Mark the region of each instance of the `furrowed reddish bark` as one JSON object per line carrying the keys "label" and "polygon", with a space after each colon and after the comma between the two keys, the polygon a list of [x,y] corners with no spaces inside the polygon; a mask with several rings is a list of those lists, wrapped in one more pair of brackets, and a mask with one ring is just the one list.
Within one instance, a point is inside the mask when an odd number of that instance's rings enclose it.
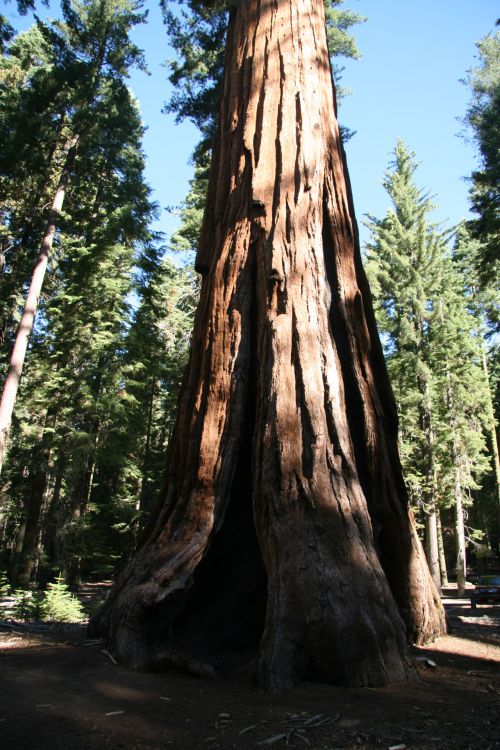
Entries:
{"label": "furrowed reddish bark", "polygon": [[163,505],[140,550],[121,574],[106,605],[91,623],[91,632],[105,635],[116,658],[140,669],[174,664],[207,675],[257,655],[257,676],[263,686],[274,691],[308,678],[346,685],[381,685],[411,679],[414,673],[406,650],[406,631],[418,642],[442,633],[444,621],[412,521],[398,459],[396,416],[360,257],[353,209],[337,122],[322,3],[318,0],[251,0],[237,4],[229,30],[223,95],[197,267],[204,276],[189,365],[181,397]]}

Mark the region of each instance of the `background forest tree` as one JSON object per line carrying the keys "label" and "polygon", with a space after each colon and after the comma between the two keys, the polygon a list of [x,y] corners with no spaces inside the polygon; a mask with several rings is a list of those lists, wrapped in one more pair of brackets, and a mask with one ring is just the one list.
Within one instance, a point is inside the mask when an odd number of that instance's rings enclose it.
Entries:
{"label": "background forest tree", "polygon": [[[135,102],[125,82],[131,64],[144,65],[142,54],[127,38],[131,27],[145,20],[136,3],[105,1],[63,5],[63,20],[50,25],[40,24],[13,39],[2,60],[1,110],[3,115],[1,176],[4,200],[2,207],[2,343],[6,364],[40,235],[48,196],[59,171],[67,138],[78,137],[77,155],[69,179],[69,198],[64,208],[32,342],[13,429],[9,462],[2,480],[2,548],[13,582],[27,584],[35,573],[41,583],[61,570],[69,581],[77,580],[82,565],[86,575],[97,569],[101,575],[112,570],[116,559],[132,546],[161,478],[157,455],[163,455],[170,424],[161,412],[169,411],[180,379],[194,292],[192,276],[165,259],[161,239],[148,228],[156,211],[143,177],[144,157],[141,148],[143,128]],[[148,373],[143,383],[141,367]]]}
{"label": "background forest tree", "polygon": [[[427,556],[436,585],[448,583],[448,576],[445,552],[451,557],[450,541],[455,540],[455,559],[453,567],[462,596],[465,590],[466,564],[466,519],[475,494],[478,507],[491,507],[491,488],[480,494],[482,480],[492,468],[487,456],[487,439],[495,433],[491,410],[491,388],[484,365],[485,345],[483,337],[489,322],[472,299],[474,260],[465,227],[461,228],[453,250],[449,243],[450,232],[432,224],[428,216],[434,205],[414,184],[415,155],[400,141],[395,148],[394,160],[383,181],[394,206],[383,220],[369,218],[372,240],[367,247],[367,268],[376,304],[379,328],[384,338],[388,365],[400,417],[400,444],[406,482],[424,525]],[[493,513],[488,514],[489,539],[485,549],[496,548],[498,536],[498,516],[493,501]],[[468,541],[478,549],[482,535],[468,523]],[[449,508],[455,516],[453,526],[446,517]]]}
{"label": "background forest tree", "polygon": [[478,217],[468,223],[469,230],[474,238],[480,241],[477,252],[476,263],[482,283],[495,283],[500,271],[499,251],[500,241],[500,194],[499,189],[500,153],[500,37],[498,33],[492,35],[488,35],[477,43],[478,57],[478,65],[469,71],[466,81],[471,91],[471,99],[465,118],[465,122],[471,130],[479,154],[479,167],[471,174],[471,209]]}

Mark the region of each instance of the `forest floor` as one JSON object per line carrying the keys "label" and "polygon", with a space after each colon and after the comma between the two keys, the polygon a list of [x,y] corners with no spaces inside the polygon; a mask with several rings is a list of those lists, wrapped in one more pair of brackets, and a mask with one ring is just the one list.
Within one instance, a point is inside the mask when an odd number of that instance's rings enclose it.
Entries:
{"label": "forest floor", "polygon": [[483,605],[471,611],[469,600],[457,600],[454,590],[447,590],[444,600],[451,632],[428,648],[412,649],[420,680],[412,684],[380,689],[341,689],[324,685],[307,683],[278,695],[263,694],[248,678],[200,679],[174,671],[153,674],[135,673],[115,665],[102,644],[86,642],[85,626],[0,624],[0,745],[11,750],[97,750],[242,749],[297,747],[313,750],[437,749],[454,750],[495,750],[500,747],[500,606]]}

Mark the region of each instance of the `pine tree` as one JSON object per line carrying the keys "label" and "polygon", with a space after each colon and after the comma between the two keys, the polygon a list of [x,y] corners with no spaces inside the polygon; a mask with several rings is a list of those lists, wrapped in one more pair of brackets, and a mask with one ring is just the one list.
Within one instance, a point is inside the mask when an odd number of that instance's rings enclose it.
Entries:
{"label": "pine tree", "polygon": [[467,224],[473,237],[482,243],[477,259],[481,283],[497,283],[500,266],[498,249],[500,245],[500,191],[499,186],[500,164],[500,33],[488,35],[477,43],[479,65],[468,72],[467,82],[470,87],[472,96],[464,121],[472,130],[477,149],[480,163],[479,168],[472,173],[471,204],[472,211],[479,216]]}
{"label": "pine tree", "polygon": [[97,488],[93,498],[101,509],[101,521],[107,522],[115,531],[115,549],[125,554],[135,547],[137,540],[157,502],[163,479],[166,448],[173,425],[173,418],[183,372],[186,362],[196,294],[192,273],[183,269],[177,269],[168,258],[162,258],[147,274],[141,273],[137,289],[139,301],[124,342],[124,351],[121,364],[120,413],[116,413],[100,452],[100,458],[97,468]]}
{"label": "pine tree", "polygon": [[464,596],[467,569],[466,558],[467,536],[465,526],[467,507],[472,504],[471,492],[480,488],[478,482],[489,467],[486,455],[486,446],[483,428],[488,396],[487,386],[483,371],[481,353],[482,340],[478,335],[476,320],[467,308],[467,299],[461,277],[452,257],[448,254],[441,259],[440,288],[433,302],[434,320],[429,337],[430,367],[433,374],[434,398],[436,421],[436,457],[440,504],[453,508],[455,521],[456,577],[459,596]]}
{"label": "pine tree", "polygon": [[429,302],[436,296],[440,265],[447,235],[428,222],[428,215],[433,207],[430,199],[417,188],[413,179],[416,168],[415,155],[399,140],[394,151],[394,159],[383,183],[394,207],[382,221],[370,216],[368,224],[372,232],[372,239],[367,248],[368,273],[377,306],[379,327],[385,339],[389,371],[396,398],[400,423],[401,452],[407,484],[414,506],[421,509],[424,515],[427,559],[436,585],[440,585],[440,575],[437,530],[437,510],[438,494],[435,455],[436,431],[432,400],[433,385],[430,365],[429,338],[433,315]]}
{"label": "pine tree", "polygon": [[368,270],[376,300],[379,325],[385,339],[387,359],[399,410],[403,466],[414,504],[424,511],[427,553],[436,581],[440,573],[442,582],[447,578],[439,552],[443,539],[438,537],[441,510],[452,507],[455,519],[456,570],[459,593],[464,594],[466,567],[466,537],[464,521],[467,506],[471,504],[471,492],[479,488],[478,482],[487,469],[483,423],[487,392],[481,359],[482,341],[464,282],[463,267],[452,254],[447,241],[451,234],[430,223],[428,216],[433,207],[428,197],[417,188],[413,178],[416,166],[413,154],[400,141],[395,148],[395,159],[384,183],[394,207],[383,220],[369,218],[373,238],[368,246]]}
{"label": "pine tree", "polygon": [[[14,129],[9,143],[11,156],[6,161],[11,164],[14,159],[26,168],[31,156],[23,161],[23,154],[30,154],[30,145],[35,139],[39,145],[35,151],[50,155],[47,165],[47,170],[53,170],[58,152],[63,171],[56,177],[51,207],[21,320],[17,332],[0,406],[0,472],[4,459],[11,420],[29,338],[31,333],[46,270],[68,185],[76,168],[77,149],[85,150],[100,126],[106,89],[115,88],[119,97],[124,86],[123,79],[132,64],[143,66],[143,54],[129,41],[128,34],[133,25],[145,19],[137,12],[138,4],[133,0],[98,0],[72,4],[69,0],[63,0],[62,7],[65,23],[55,22],[51,28],[39,22],[39,29],[51,48],[52,65],[36,71],[43,74],[33,77],[34,86],[24,89],[18,103],[18,110],[30,110],[30,126],[32,122],[31,112],[35,113],[34,125],[30,130]],[[54,122],[56,136],[54,141]]]}
{"label": "pine tree", "polygon": [[500,551],[500,456],[497,428],[500,412],[500,406],[498,398],[498,374],[496,363],[498,356],[498,347],[495,343],[495,330],[498,325],[498,314],[500,307],[500,292],[495,279],[485,279],[480,270],[483,251],[480,242],[472,238],[466,224],[462,223],[458,228],[453,257],[455,266],[460,274],[470,314],[474,317],[480,355],[485,393],[484,429],[489,448],[491,471],[484,481],[484,489],[480,496],[481,502],[485,505],[486,529],[489,536],[491,549]]}
{"label": "pine tree", "polygon": [[[0,14],[0,53],[4,52],[5,45],[11,40],[15,33],[13,28],[2,14]],[[30,9],[34,9],[35,5],[34,0],[17,0],[16,4],[18,11],[21,15],[25,15]],[[48,5],[48,0],[45,0],[43,4]]]}
{"label": "pine tree", "polygon": [[38,251],[46,215],[40,208],[53,199],[46,191],[60,169],[58,146],[64,121],[57,113],[45,123],[40,122],[39,110],[44,107],[45,97],[40,92],[47,92],[53,60],[50,47],[38,27],[34,27],[18,35],[9,46],[7,53],[0,59],[0,184],[2,199],[0,207],[1,224],[0,301],[0,371],[5,377],[8,360],[20,314],[24,289]]}
{"label": "pine tree", "polygon": [[[120,380],[133,267],[155,240],[147,227],[156,210],[143,179],[144,159],[140,146],[143,130],[138,108],[124,80],[130,63],[143,64],[140,52],[126,41],[127,30],[139,17],[130,11],[130,3],[97,2],[74,7],[66,6],[66,23],[37,29],[36,33],[56,47],[55,55],[62,79],[78,55],[78,66],[91,67],[91,78],[78,78],[83,100],[91,103],[72,112],[71,126],[81,132],[75,169],[72,174],[72,202],[68,204],[57,236],[57,244],[31,350],[31,370],[25,383],[20,423],[26,406],[38,416],[28,432],[26,448],[22,448],[23,438],[15,448],[10,476],[15,475],[17,460],[25,461],[28,481],[19,485],[21,502],[16,503],[19,522],[13,571],[22,583],[28,583],[41,549],[43,565],[61,565],[77,570],[88,528],[87,517],[98,459],[108,431],[120,412]],[[94,65],[100,49],[102,53],[98,68]]]}

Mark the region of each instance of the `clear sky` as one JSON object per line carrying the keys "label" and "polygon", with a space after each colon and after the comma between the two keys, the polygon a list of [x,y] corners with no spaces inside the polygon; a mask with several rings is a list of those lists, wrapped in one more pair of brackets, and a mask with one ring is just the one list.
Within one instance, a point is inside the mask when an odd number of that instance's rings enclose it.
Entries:
{"label": "clear sky", "polygon": [[[474,63],[475,42],[492,31],[500,11],[496,0],[345,0],[344,6],[365,15],[368,20],[353,30],[363,57],[358,61],[346,61],[342,84],[352,89],[353,94],[342,102],[340,120],[356,132],[346,147],[359,225],[365,213],[384,216],[390,203],[380,183],[397,139],[401,138],[414,150],[421,165],[416,176],[419,185],[434,195],[438,208],[434,218],[455,224],[468,213],[468,186],[465,178],[476,165],[474,148],[458,136],[469,95],[468,88],[459,82]],[[192,169],[188,162],[198,136],[191,123],[174,124],[174,116],[162,114],[161,110],[171,91],[163,63],[172,56],[156,0],[145,0],[150,15],[148,25],[135,30],[134,39],[145,51],[151,75],[133,72],[131,85],[140,102],[143,119],[147,129],[144,145],[147,155],[147,180],[154,189],[154,196],[163,208],[177,205],[186,194]],[[176,216],[163,209],[159,227],[169,234],[178,224]],[[27,26],[27,20],[19,18],[10,4],[3,11],[17,27]],[[57,15],[58,5],[52,0],[49,15]],[[360,226],[363,238],[368,233]]]}
{"label": "clear sky", "polygon": [[415,174],[418,184],[433,195],[438,206],[433,218],[455,224],[468,214],[468,185],[465,179],[476,165],[474,147],[457,136],[464,128],[459,119],[465,115],[470,90],[460,82],[469,68],[476,64],[476,41],[494,30],[496,18],[500,15],[500,6],[493,0],[420,0],[416,2],[401,0],[350,0],[346,4],[368,18],[367,23],[356,27],[355,35],[363,58],[346,64],[344,80],[354,93],[343,102],[339,118],[358,132],[346,146],[358,223],[367,212],[382,218],[389,207],[389,198],[380,184],[397,139],[401,138],[414,150],[421,165]]}

